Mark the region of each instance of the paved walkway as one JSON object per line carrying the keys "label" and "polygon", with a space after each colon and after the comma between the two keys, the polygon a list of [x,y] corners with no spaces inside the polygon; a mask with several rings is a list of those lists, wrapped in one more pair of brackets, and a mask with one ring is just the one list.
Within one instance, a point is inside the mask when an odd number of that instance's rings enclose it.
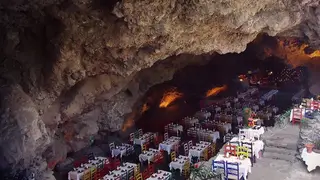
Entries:
{"label": "paved walkway", "polygon": [[297,143],[299,136],[299,126],[293,126],[289,124],[283,129],[275,128],[268,129],[263,136],[265,143],[265,148],[264,157],[257,160],[252,169],[252,172],[249,176],[248,180],[301,180],[320,180],[320,168],[313,171],[311,173],[307,172],[306,167],[303,162],[296,158],[297,152]]}

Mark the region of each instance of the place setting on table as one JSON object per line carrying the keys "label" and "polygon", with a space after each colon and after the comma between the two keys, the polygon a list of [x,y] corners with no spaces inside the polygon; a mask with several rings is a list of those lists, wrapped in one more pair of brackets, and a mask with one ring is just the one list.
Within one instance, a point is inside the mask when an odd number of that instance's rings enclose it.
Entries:
{"label": "place setting on table", "polygon": [[111,171],[104,176],[103,179],[106,180],[113,180],[119,177],[127,176],[129,172],[129,171],[133,171],[137,166],[137,164],[127,162],[125,163],[124,163],[116,168],[115,170]]}
{"label": "place setting on table", "polygon": [[[114,180],[119,178],[120,176],[121,178],[121,173],[116,172],[117,171],[111,171],[107,173],[103,178],[103,180]],[[125,172],[122,173],[123,175]]]}
{"label": "place setting on table", "polygon": [[254,137],[248,138],[247,138],[243,136],[237,136],[232,138],[229,143],[231,144],[235,144],[247,146],[251,144],[252,144],[252,151],[256,158],[261,158],[261,154],[259,154],[263,151],[264,147],[264,142],[261,140],[255,139]]}
{"label": "place setting on table", "polygon": [[120,145],[122,146],[114,146],[116,147],[112,149],[111,152],[112,157],[117,157],[119,154],[121,159],[122,157],[122,156],[126,154],[127,147],[124,145]]}
{"label": "place setting on table", "polygon": [[80,165],[80,167],[77,167],[73,168],[73,170],[68,173],[68,179],[72,179],[79,180],[81,179],[85,171],[92,168],[93,166],[97,168],[99,164],[103,164],[107,162],[104,162],[109,160],[105,157],[96,157],[92,160],[88,160],[88,162]]}
{"label": "place setting on table", "polygon": [[156,170],[158,171],[154,173],[148,178],[145,180],[169,180],[171,177],[172,176],[171,172],[169,172],[162,170]]}
{"label": "place setting on table", "polygon": [[260,125],[255,125],[257,126],[254,126],[250,128],[245,128],[239,129],[239,135],[243,135],[248,138],[252,137],[256,137],[256,138],[260,139],[260,136],[265,133],[264,127]]}
{"label": "place setting on table", "polygon": [[174,147],[179,145],[181,137],[180,139],[180,137],[172,136],[170,137],[166,140],[164,141],[159,144],[159,150],[164,150],[168,152],[169,154],[173,148],[174,150]]}
{"label": "place setting on table", "polygon": [[226,133],[232,130],[232,126],[231,123],[230,123],[219,121],[217,124],[216,122],[217,126],[218,126],[224,129]]}
{"label": "place setting on table", "polygon": [[190,157],[186,156],[179,155],[177,158],[170,162],[169,166],[170,170],[175,169],[180,169],[180,172],[182,172],[183,168],[186,163],[191,161]]}
{"label": "place setting on table", "polygon": [[[249,158],[242,156],[244,155],[237,156],[233,156],[229,152],[222,154],[218,154],[213,162],[213,165],[215,162],[223,162],[224,164],[225,165],[219,164],[217,163],[216,168],[217,166],[220,168],[226,168],[227,164],[234,166],[235,165],[239,167],[239,173],[238,171],[239,176],[244,178],[246,180],[249,173],[251,173],[251,168],[252,166],[251,161]],[[233,171],[236,171],[237,168],[232,168]],[[213,166],[212,168],[214,168]]]}
{"label": "place setting on table", "polygon": [[144,151],[139,155],[139,160],[141,163],[145,161],[148,161],[148,163],[155,161],[154,160],[155,155],[160,152],[159,150],[150,148],[148,149],[150,150]]}
{"label": "place setting on table", "polygon": [[183,119],[183,120],[186,125],[193,126],[197,123],[199,123],[199,119],[198,119],[194,117],[187,117]]}
{"label": "place setting on table", "polygon": [[210,137],[210,141],[212,142],[216,142],[217,139],[220,139],[220,135],[219,131],[215,131],[207,129],[199,129],[197,130],[198,136],[203,136],[207,138]]}
{"label": "place setting on table", "polygon": [[187,155],[191,158],[192,157],[198,157],[200,159],[201,156],[206,148],[209,148],[207,147],[211,144],[208,142],[200,141],[200,143],[196,143],[196,145],[191,147],[189,150],[189,154]]}
{"label": "place setting on table", "polygon": [[137,145],[140,145],[141,146],[147,142],[148,142],[152,139],[149,138],[154,137],[155,137],[155,133],[150,132],[146,132],[148,133],[145,133],[141,136],[138,138],[134,138],[134,142],[133,143]]}

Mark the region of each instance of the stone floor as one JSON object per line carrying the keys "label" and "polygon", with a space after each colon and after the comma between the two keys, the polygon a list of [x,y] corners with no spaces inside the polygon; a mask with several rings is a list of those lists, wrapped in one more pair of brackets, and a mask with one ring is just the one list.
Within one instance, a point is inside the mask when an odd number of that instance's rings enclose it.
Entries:
{"label": "stone floor", "polygon": [[299,135],[299,126],[293,126],[289,124],[283,129],[275,128],[269,128],[265,133],[263,137],[265,144],[265,148],[264,157],[257,160],[248,179],[253,180],[292,180],[311,180],[320,179],[320,167],[310,173],[307,170],[306,166],[303,162],[296,158],[297,152],[297,143]]}

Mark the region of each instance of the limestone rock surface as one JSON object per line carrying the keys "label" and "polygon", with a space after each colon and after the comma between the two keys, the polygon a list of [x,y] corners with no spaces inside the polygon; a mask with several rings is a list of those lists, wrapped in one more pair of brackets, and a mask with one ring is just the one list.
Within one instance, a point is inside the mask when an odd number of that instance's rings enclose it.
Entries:
{"label": "limestone rock surface", "polygon": [[305,149],[305,144],[310,143],[312,143],[316,145],[315,149],[320,149],[320,113],[318,112],[316,112],[313,119],[307,119],[306,122],[303,123],[301,128],[300,131],[300,135],[298,147],[300,154],[302,151],[304,147]]}
{"label": "limestone rock surface", "polygon": [[[56,161],[66,156],[66,152],[77,150],[89,144],[90,137],[103,130],[112,131],[120,130],[124,121],[124,115],[132,111],[133,103],[151,86],[171,78],[174,72],[197,60],[202,63],[208,60],[207,56],[194,57],[194,55],[216,53],[241,52],[260,32],[272,35],[294,36],[306,38],[316,48],[319,44],[319,1],[311,0],[298,1],[290,0],[209,0],[155,0],[151,1],[129,0],[45,0],[2,0],[0,4],[0,65],[1,109],[0,130],[1,168],[20,169],[42,166],[38,163],[31,161],[36,157],[40,157],[41,161]],[[64,150],[62,154],[56,154],[53,145],[56,144]],[[47,172],[42,168],[38,168],[38,172]]]}

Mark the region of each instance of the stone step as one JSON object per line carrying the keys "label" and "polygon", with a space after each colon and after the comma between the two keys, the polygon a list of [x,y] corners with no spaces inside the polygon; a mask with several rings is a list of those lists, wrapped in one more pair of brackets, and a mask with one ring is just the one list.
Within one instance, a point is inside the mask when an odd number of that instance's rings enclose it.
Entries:
{"label": "stone step", "polygon": [[267,152],[265,151],[263,155],[263,158],[266,158],[276,160],[282,160],[292,162],[296,161],[296,157],[293,155],[282,154],[271,152]]}
{"label": "stone step", "polygon": [[297,142],[285,142],[283,141],[281,142],[273,140],[264,140],[266,148],[267,147],[274,147],[286,149],[293,150],[295,150],[296,152],[297,148]]}
{"label": "stone step", "polygon": [[269,152],[274,153],[282,154],[294,156],[297,154],[297,151],[295,150],[283,148],[269,146],[265,146],[264,149],[265,152]]}

